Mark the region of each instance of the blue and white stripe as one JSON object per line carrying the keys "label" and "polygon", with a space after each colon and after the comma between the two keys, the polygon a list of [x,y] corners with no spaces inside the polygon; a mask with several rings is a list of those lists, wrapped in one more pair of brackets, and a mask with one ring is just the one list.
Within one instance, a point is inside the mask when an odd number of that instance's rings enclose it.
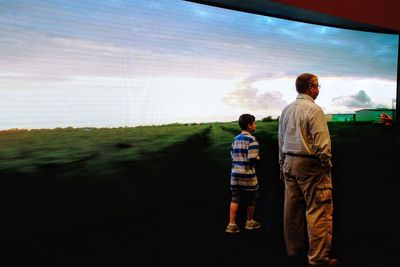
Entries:
{"label": "blue and white stripe", "polygon": [[236,136],[232,144],[231,153],[232,160],[231,181],[231,189],[252,190],[258,190],[258,183],[255,168],[255,164],[250,160],[255,160],[258,155],[259,151],[259,146],[258,142],[254,136],[244,130],[242,133]]}

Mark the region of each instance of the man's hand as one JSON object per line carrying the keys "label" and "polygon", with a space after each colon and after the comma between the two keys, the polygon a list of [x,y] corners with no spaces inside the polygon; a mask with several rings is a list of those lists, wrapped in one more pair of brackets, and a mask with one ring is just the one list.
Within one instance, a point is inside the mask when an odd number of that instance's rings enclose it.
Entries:
{"label": "man's hand", "polygon": [[279,178],[282,183],[284,180],[284,176],[282,171],[280,171],[280,175]]}
{"label": "man's hand", "polygon": [[385,125],[391,125],[393,121],[393,118],[389,115],[383,112],[380,115],[380,122],[384,124]]}

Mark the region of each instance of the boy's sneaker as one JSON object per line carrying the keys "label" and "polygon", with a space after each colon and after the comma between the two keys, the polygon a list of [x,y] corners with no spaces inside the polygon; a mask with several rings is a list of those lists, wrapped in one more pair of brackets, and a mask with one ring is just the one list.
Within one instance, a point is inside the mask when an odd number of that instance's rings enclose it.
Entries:
{"label": "boy's sneaker", "polygon": [[254,220],[250,221],[247,221],[245,225],[245,229],[249,230],[258,229],[261,227],[261,224],[258,222]]}
{"label": "boy's sneaker", "polygon": [[226,228],[226,232],[229,233],[239,233],[240,231],[239,227],[235,224],[229,224]]}

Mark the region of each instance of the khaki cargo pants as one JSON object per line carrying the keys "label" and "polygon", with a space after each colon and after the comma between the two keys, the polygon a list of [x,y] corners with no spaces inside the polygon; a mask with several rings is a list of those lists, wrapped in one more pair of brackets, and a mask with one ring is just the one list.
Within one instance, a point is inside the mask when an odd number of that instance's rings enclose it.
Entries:
{"label": "khaki cargo pants", "polygon": [[324,171],[320,165],[319,160],[315,158],[309,158],[286,155],[282,169],[285,181],[284,227],[284,236],[287,252],[289,256],[293,256],[305,248],[305,240],[304,224],[306,219],[309,247],[308,258],[309,264],[317,264],[322,263],[328,260],[331,247],[332,233],[332,215],[333,211],[332,198],[332,181],[330,171]]}

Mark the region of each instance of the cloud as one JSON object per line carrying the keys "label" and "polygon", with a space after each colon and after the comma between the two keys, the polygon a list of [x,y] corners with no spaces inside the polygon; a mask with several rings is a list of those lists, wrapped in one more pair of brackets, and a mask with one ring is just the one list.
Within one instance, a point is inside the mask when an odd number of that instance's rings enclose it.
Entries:
{"label": "cloud", "polygon": [[253,76],[239,80],[236,84],[236,88],[226,96],[224,97],[223,101],[229,105],[233,107],[240,107],[249,109],[254,110],[281,110],[287,103],[283,98],[283,96],[281,92],[277,90],[272,90],[268,92],[260,92],[260,90],[251,85],[265,76],[262,75]]}
{"label": "cloud", "polygon": [[30,73],[24,73],[0,72],[0,82],[4,84],[9,83],[39,83],[39,84],[55,82],[68,82],[73,81],[73,78],[67,75],[65,75],[54,73],[41,73],[38,71],[33,71]]}
{"label": "cloud", "polygon": [[378,109],[388,109],[391,108],[387,105],[381,104],[377,104],[376,107]]}
{"label": "cloud", "polygon": [[354,95],[337,97],[332,99],[332,101],[335,105],[344,106],[348,108],[354,109],[363,108],[372,108],[376,105],[371,101],[371,98],[366,94],[364,90],[360,90],[359,92]]}

